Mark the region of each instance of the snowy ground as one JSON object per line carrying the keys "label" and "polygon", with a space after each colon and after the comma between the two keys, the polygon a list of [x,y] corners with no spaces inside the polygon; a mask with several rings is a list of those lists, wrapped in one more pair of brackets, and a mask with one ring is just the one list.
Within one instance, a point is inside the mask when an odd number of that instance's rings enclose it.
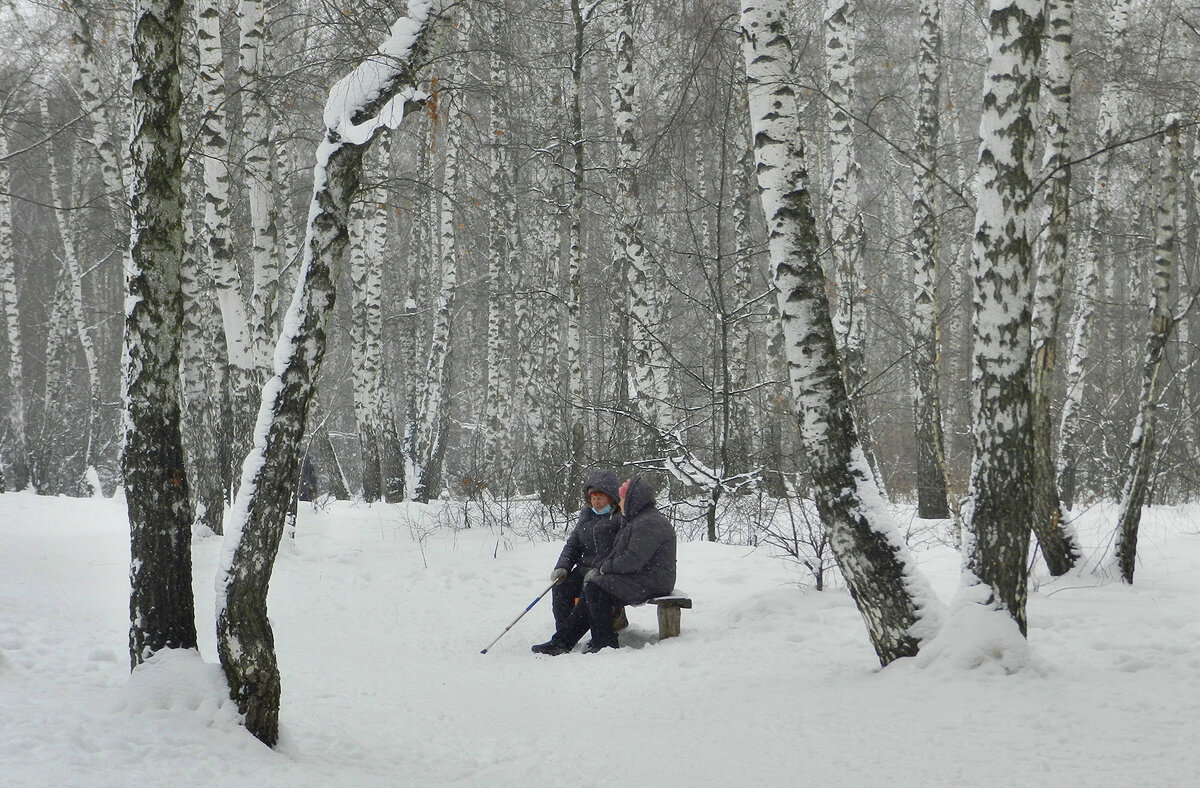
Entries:
{"label": "snowy ground", "polygon": [[[597,655],[533,656],[528,647],[551,633],[547,598],[485,655],[479,653],[544,587],[559,546],[480,529],[423,533],[418,509],[344,504],[302,512],[295,544],[283,549],[272,582],[270,606],[283,678],[282,742],[267,750],[238,726],[215,656],[212,605],[218,539],[198,540],[193,551],[201,653],[161,655],[130,677],[127,658],[127,527],[121,503],[7,494],[0,497],[0,786],[227,785],[231,786],[634,785],[661,786],[1195,786],[1200,757],[1200,508],[1151,510],[1145,518],[1136,586],[1126,587],[1086,572],[1039,585],[1029,604],[1031,658],[1011,676],[991,662],[970,670],[963,659],[905,660],[880,671],[859,616],[844,591],[808,591],[794,566],[758,550],[703,543],[681,544],[678,583],[696,600],[678,639],[657,643],[654,608],[632,608],[622,649]],[[957,586],[958,556],[940,547],[916,554],[938,593],[948,600]],[[1095,508],[1079,524],[1093,546],[1107,542],[1114,513]]]}

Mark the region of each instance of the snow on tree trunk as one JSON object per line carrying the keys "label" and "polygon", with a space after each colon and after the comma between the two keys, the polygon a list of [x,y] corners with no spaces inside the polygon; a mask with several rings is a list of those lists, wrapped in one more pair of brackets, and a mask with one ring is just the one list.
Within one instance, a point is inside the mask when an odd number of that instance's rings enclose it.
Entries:
{"label": "snow on tree trunk", "polygon": [[[1066,371],[1066,392],[1059,420],[1057,479],[1062,506],[1068,510],[1073,508],[1076,496],[1078,448],[1076,438],[1080,427],[1078,411],[1083,399],[1092,340],[1094,311],[1100,283],[1100,249],[1102,229],[1112,214],[1112,162],[1108,154],[1095,166],[1090,187],[1087,220],[1088,231],[1083,245],[1081,265],[1076,284],[1076,303],[1070,324],[1072,328],[1071,350]],[[1125,121],[1121,109],[1125,90],[1117,75],[1112,75],[1101,90],[1099,116],[1099,139],[1102,150],[1109,150],[1117,140]],[[1106,51],[1111,62],[1120,62],[1126,46],[1128,22],[1133,0],[1115,0],[1108,18]]]}
{"label": "snow on tree trunk", "polygon": [[940,347],[938,331],[938,269],[939,249],[937,185],[938,181],[937,156],[940,131],[940,91],[942,56],[941,0],[923,0],[920,7],[921,34],[917,66],[918,94],[915,135],[915,169],[912,200],[914,297],[912,322],[915,444],[918,516],[930,519],[944,519],[950,516],[949,498],[939,386],[940,378]]}
{"label": "snow on tree trunk", "polygon": [[980,126],[979,191],[972,258],[973,293],[972,464],[965,521],[968,531],[963,586],[976,589],[963,597],[1007,612],[1025,635],[1029,537],[1034,476],[1031,414],[1030,341],[1032,262],[1032,168],[1034,115],[1038,96],[1037,68],[1043,29],[1043,3],[1038,0],[994,2],[990,18],[987,69]]}
{"label": "snow on tree trunk", "polygon": [[242,481],[227,526],[218,575],[217,613],[218,653],[232,694],[250,732],[271,747],[277,742],[280,678],[266,605],[268,585],[298,474],[302,434],[326,346],[328,320],[334,306],[336,271],[346,255],[350,205],[359,191],[363,155],[383,125],[395,127],[406,115],[422,106],[426,96],[416,90],[417,72],[412,64],[421,64],[437,21],[433,3],[414,0],[380,49],[334,86],[326,103],[324,138],[317,150],[313,190],[300,277],[275,354],[275,374],[264,387],[253,448],[242,468]]}
{"label": "snow on tree trunk", "polygon": [[10,443],[0,448],[0,466],[8,465],[4,487],[19,491],[27,488],[30,478],[30,465],[27,438],[24,393],[25,382],[22,364],[19,302],[13,242],[11,204],[10,173],[7,161],[8,139],[5,130],[0,126],[0,306],[3,310],[6,337],[9,401],[5,416],[8,423],[6,434]]}
{"label": "snow on tree trunk", "polygon": [[1068,229],[1071,176],[1069,134],[1071,103],[1073,20],[1074,0],[1052,0],[1047,5],[1047,36],[1045,42],[1042,94],[1047,135],[1042,165],[1051,185],[1043,223],[1044,230],[1032,318],[1033,376],[1032,417],[1034,440],[1035,481],[1033,526],[1050,574],[1059,576],[1070,570],[1079,559],[1079,551],[1072,534],[1062,520],[1053,454],[1053,439],[1051,413],[1053,373],[1056,361],[1064,275],[1068,257]]}
{"label": "snow on tree trunk", "polygon": [[885,505],[858,442],[838,358],[819,255],[820,243],[812,210],[792,72],[792,47],[785,31],[786,0],[745,0],[741,9],[741,34],[749,91],[749,104],[760,198],[767,221],[768,245],[784,334],[792,390],[797,403],[800,439],[813,481],[814,498],[844,578],[864,620],[880,662],[885,665],[900,657],[914,655],[927,634],[935,599],[915,569],[900,534]]}
{"label": "snow on tree trunk", "polygon": [[1173,322],[1169,300],[1170,281],[1175,258],[1178,186],[1180,167],[1180,119],[1172,116],[1167,122],[1168,130],[1164,133],[1160,178],[1160,196],[1156,211],[1155,256],[1149,308],[1149,322],[1138,412],[1130,441],[1127,478],[1122,492],[1115,550],[1116,560],[1122,579],[1132,584],[1136,563],[1138,531],[1142,508],[1146,500],[1155,453],[1157,401],[1162,384],[1160,375]]}
{"label": "snow on tree trunk", "polygon": [[130,146],[132,229],[130,256],[127,262],[124,435],[122,468],[131,534],[130,658],[135,668],[162,648],[197,648],[191,566],[191,509],[181,440],[180,352],[182,239],[182,161],[180,120],[179,48],[182,35],[182,5],[172,0],[141,0],[136,4],[132,47],[135,64],[133,87],[135,122]]}

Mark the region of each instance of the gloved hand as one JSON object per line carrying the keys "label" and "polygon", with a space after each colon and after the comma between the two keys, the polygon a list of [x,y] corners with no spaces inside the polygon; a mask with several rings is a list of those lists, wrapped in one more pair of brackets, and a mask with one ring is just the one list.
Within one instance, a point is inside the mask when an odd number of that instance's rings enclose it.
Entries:
{"label": "gloved hand", "polygon": [[555,583],[566,577],[568,573],[566,569],[560,568],[556,568],[551,572],[550,579],[551,583]]}
{"label": "gloved hand", "polygon": [[593,582],[596,578],[600,576],[601,572],[598,568],[593,568],[588,570],[584,577],[584,583]]}

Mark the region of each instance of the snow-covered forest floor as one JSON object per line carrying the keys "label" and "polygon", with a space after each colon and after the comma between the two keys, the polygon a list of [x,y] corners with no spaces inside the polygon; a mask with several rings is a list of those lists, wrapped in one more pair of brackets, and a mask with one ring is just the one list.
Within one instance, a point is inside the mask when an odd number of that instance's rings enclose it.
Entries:
{"label": "snow-covered forest floor", "polygon": [[[226,785],[230,786],[633,785],[672,786],[810,785],[845,786],[1163,786],[1195,784],[1200,760],[1200,507],[1151,509],[1143,521],[1139,568],[1132,588],[1085,571],[1049,582],[1040,568],[1029,605],[1031,658],[1010,676],[991,660],[972,670],[969,659],[903,660],[881,671],[859,616],[844,590],[812,591],[796,565],[766,550],[690,541],[680,547],[679,584],[695,600],[678,639],[658,643],[654,608],[632,608],[620,651],[549,658],[528,651],[552,632],[547,597],[484,656],[481,650],[542,590],[560,546],[488,528],[436,529],[433,511],[414,506],[332,504],[320,511],[303,506],[294,543],[284,545],[272,581],[270,608],[283,680],[280,747],[269,751],[238,726],[215,655],[213,600],[219,538],[195,540],[194,571],[201,654],[161,654],[130,677],[127,652],[128,530],[122,501],[54,498],[12,493],[0,496],[0,786]],[[958,587],[958,556],[951,547],[916,548],[917,559],[944,600]],[[1077,520],[1093,564],[1108,542],[1116,512],[1098,505]]]}

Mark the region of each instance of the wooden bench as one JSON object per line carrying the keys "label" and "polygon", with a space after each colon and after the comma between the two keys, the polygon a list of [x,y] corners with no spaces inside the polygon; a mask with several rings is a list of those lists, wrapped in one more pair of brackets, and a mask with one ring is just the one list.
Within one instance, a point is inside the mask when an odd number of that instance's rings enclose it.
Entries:
{"label": "wooden bench", "polygon": [[684,594],[676,590],[670,595],[651,598],[644,603],[657,606],[657,612],[660,640],[680,635],[682,609],[691,609],[693,605],[692,600]]}

